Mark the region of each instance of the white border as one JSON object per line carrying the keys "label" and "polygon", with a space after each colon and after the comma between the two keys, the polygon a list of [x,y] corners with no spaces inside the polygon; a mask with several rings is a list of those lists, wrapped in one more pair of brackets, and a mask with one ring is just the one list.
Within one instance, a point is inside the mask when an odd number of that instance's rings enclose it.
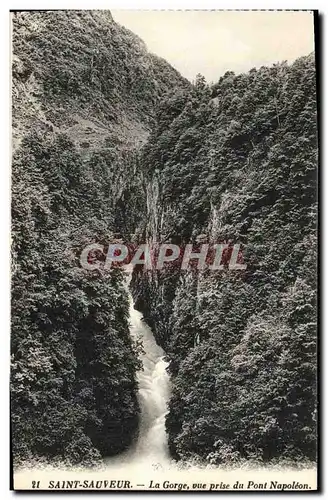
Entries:
{"label": "white border", "polygon": [[[0,184],[0,209],[1,231],[2,240],[0,257],[2,277],[0,282],[1,290],[0,310],[2,342],[1,349],[1,388],[0,399],[2,406],[1,416],[2,444],[0,451],[0,462],[1,480],[0,484],[1,498],[11,498],[14,493],[9,491],[9,386],[9,260],[8,256],[9,248],[10,215],[9,208],[10,201],[9,190],[10,131],[9,120],[9,76],[8,72],[9,64],[9,10],[42,9],[127,9],[131,10],[144,9],[156,10],[169,9],[175,10],[179,9],[198,10],[214,9],[245,10],[251,9],[266,10],[294,10],[307,10],[318,9],[324,15],[327,11],[326,3],[322,0],[316,2],[298,0],[267,0],[264,4],[263,0],[251,0],[247,1],[239,0],[143,0],[113,0],[109,1],[103,0],[84,1],[78,0],[36,0],[28,2],[24,0],[3,1],[0,6],[0,47],[2,75],[1,82],[2,108],[1,117],[1,151],[2,157],[1,168],[2,180]],[[323,245],[321,253],[321,258],[325,256],[328,220],[327,207],[324,195],[327,191],[327,177],[323,173],[326,166],[324,161],[325,157],[322,150],[321,179],[322,183],[321,187],[323,207],[321,232]],[[327,359],[327,344],[324,340],[326,322],[323,317],[321,339],[322,355]],[[328,281],[327,269],[322,265],[322,287]],[[328,310],[328,299],[321,290],[323,302],[322,307],[323,312]],[[322,53],[327,55],[327,42],[322,32]],[[327,98],[321,111],[322,119],[327,116]],[[323,94],[327,66],[322,71],[322,81],[321,85]],[[328,464],[323,459],[322,476],[323,483]],[[326,448],[328,432],[325,432],[321,448]],[[322,149],[327,142],[327,131],[322,137],[321,145]],[[322,410],[321,419],[323,425],[326,413],[326,405]],[[327,373],[325,369],[322,386],[324,390]],[[37,494],[38,498],[49,497],[45,494]],[[326,62],[326,56],[323,56],[322,64]],[[74,498],[82,496],[76,492]],[[324,362],[320,370],[324,371]]]}

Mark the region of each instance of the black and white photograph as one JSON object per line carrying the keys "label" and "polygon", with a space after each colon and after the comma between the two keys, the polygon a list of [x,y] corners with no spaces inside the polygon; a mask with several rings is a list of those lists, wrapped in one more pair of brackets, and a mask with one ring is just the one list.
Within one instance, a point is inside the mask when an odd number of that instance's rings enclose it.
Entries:
{"label": "black and white photograph", "polygon": [[318,10],[96,10],[11,10],[10,15],[11,210],[10,397],[12,490],[22,491],[237,492],[302,492],[318,490],[318,189],[319,178],[318,101]]}

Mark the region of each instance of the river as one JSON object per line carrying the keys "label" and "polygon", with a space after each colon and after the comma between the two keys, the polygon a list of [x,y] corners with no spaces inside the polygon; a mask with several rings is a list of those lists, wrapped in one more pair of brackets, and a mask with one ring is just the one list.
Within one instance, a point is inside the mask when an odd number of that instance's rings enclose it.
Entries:
{"label": "river", "polygon": [[164,359],[164,353],[161,347],[155,341],[152,331],[142,319],[142,314],[134,309],[132,298],[130,298],[130,331],[132,338],[141,340],[144,352],[141,356],[142,365],[142,369],[138,372],[137,377],[139,387],[138,396],[141,411],[140,418],[139,436],[133,451],[134,456],[140,461],[157,462],[161,464],[169,462],[169,453],[167,443],[167,437],[165,427],[165,419],[170,391],[169,377],[166,369],[168,364]]}
{"label": "river", "polygon": [[106,460],[108,466],[113,467],[141,465],[159,468],[169,465],[170,461],[165,424],[165,418],[168,410],[167,406],[170,394],[170,380],[167,370],[168,364],[164,359],[164,351],[156,342],[150,327],[146,324],[141,313],[134,308],[133,299],[128,288],[131,275],[128,268],[128,274],[126,286],[129,296],[129,312],[130,334],[133,339],[141,341],[143,349],[140,359],[143,367],[137,372],[138,392],[138,399],[140,407],[139,428],[138,438],[128,451],[116,457],[112,457]]}
{"label": "river", "polygon": [[157,345],[151,330],[143,320],[141,313],[134,309],[132,297],[128,291],[130,303],[129,309],[130,315],[130,333],[133,339],[142,341],[144,351],[141,356],[142,368],[137,375],[139,387],[138,394],[140,409],[140,424],[138,438],[128,451],[117,456],[108,458],[104,462],[104,466],[99,471],[85,470],[79,471],[71,470],[65,466],[57,469],[52,467],[37,469],[23,470],[15,472],[15,488],[30,489],[32,481],[41,481],[46,485],[51,481],[74,480],[80,479],[82,484],[85,480],[94,481],[118,481],[122,484],[129,480],[129,488],[141,491],[157,488],[152,485],[157,484],[159,489],[169,490],[192,489],[194,484],[205,485],[207,489],[217,489],[222,482],[233,485],[237,480],[245,484],[250,480],[266,481],[269,476],[271,480],[277,480],[283,482],[291,478],[302,482],[305,473],[308,481],[315,485],[316,481],[316,473],[315,469],[285,471],[265,468],[247,470],[244,463],[243,469],[234,468],[224,469],[208,467],[203,468],[192,464],[188,465],[188,470],[181,468],[170,457],[168,449],[165,427],[165,418],[167,411],[167,404],[170,394],[170,380],[166,369],[168,364],[164,359],[164,351]]}

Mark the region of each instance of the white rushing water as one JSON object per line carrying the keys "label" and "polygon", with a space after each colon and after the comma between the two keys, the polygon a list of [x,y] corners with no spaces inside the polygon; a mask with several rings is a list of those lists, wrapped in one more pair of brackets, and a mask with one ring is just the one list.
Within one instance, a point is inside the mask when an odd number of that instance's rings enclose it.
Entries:
{"label": "white rushing water", "polygon": [[130,329],[132,338],[141,340],[144,352],[141,356],[142,368],[137,375],[139,388],[138,397],[141,411],[140,415],[139,434],[137,442],[133,448],[132,452],[134,457],[139,461],[157,462],[161,464],[168,462],[169,456],[165,426],[165,418],[167,411],[167,404],[169,397],[169,377],[166,369],[168,364],[164,359],[164,353],[161,347],[157,345],[151,330],[142,319],[142,314],[134,309],[131,297],[130,302]]}
{"label": "white rushing water", "polygon": [[[116,457],[112,457],[106,460],[107,466],[118,468],[125,466],[141,465],[161,468],[170,462],[165,425],[165,419],[168,409],[167,405],[170,393],[170,380],[166,369],[168,364],[164,359],[164,351],[156,342],[150,327],[146,324],[141,313],[134,308],[133,299],[128,289],[129,297],[129,311],[130,333],[133,340],[141,342],[143,350],[140,356],[142,367],[137,373],[138,389],[138,398],[140,407],[139,426],[139,432],[136,441],[128,451]],[[127,286],[131,276],[130,269],[127,269],[128,273]]]}
{"label": "white rushing water", "polygon": [[[88,470],[71,470],[65,465],[61,467],[33,468],[15,472],[15,488],[30,489],[32,480],[36,482],[41,480],[43,484],[47,484],[51,481],[76,480],[93,482],[112,481],[122,485],[129,481],[127,488],[143,491],[147,490],[156,491],[157,485],[160,490],[177,491],[186,485],[188,490],[194,488],[194,484],[207,484],[206,489],[213,484],[213,488],[222,481],[231,485],[238,480],[246,484],[248,480],[254,481],[254,468],[250,467],[249,471],[245,470],[245,464],[241,470],[237,468],[224,469],[188,464],[188,470],[170,459],[165,428],[165,418],[167,411],[167,404],[170,394],[170,383],[163,351],[157,344],[151,330],[142,319],[142,314],[134,309],[132,297],[130,293],[130,334],[134,340],[141,340],[143,347],[143,354],[141,354],[142,368],[137,375],[139,388],[138,393],[140,408],[139,435],[134,444],[125,452],[117,456],[108,458],[104,462],[104,467],[98,471]],[[293,480],[303,482],[305,473],[312,485],[316,483],[316,469],[296,470],[287,471],[261,468],[261,470],[255,470],[258,482],[266,482],[269,475],[271,481],[288,482],[292,476]]]}

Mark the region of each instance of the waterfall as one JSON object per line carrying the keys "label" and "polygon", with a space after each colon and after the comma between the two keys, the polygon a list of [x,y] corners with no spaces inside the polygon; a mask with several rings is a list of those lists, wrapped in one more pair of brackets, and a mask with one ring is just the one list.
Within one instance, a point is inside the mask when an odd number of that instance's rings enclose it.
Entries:
{"label": "waterfall", "polygon": [[138,390],[138,399],[140,407],[139,432],[136,441],[128,451],[116,457],[112,457],[106,460],[107,466],[130,466],[141,464],[160,467],[164,464],[168,465],[170,461],[165,424],[165,418],[168,410],[167,405],[170,394],[170,382],[167,370],[168,363],[164,359],[164,351],[156,342],[150,327],[143,321],[142,314],[134,308],[133,299],[128,287],[131,277],[132,266],[125,266],[127,271],[126,290],[129,296],[129,312],[130,334],[133,340],[141,342],[143,351],[140,357],[142,366],[137,374]]}
{"label": "waterfall", "polygon": [[141,357],[142,367],[137,376],[139,388],[138,395],[141,412],[140,417],[139,437],[134,450],[135,457],[140,461],[156,461],[161,464],[169,460],[169,456],[165,426],[165,418],[167,411],[167,404],[169,397],[169,377],[166,369],[168,364],[164,359],[164,352],[156,342],[151,330],[142,319],[142,314],[134,309],[132,299],[130,297],[130,328],[131,334],[134,339],[141,339],[144,352]]}

